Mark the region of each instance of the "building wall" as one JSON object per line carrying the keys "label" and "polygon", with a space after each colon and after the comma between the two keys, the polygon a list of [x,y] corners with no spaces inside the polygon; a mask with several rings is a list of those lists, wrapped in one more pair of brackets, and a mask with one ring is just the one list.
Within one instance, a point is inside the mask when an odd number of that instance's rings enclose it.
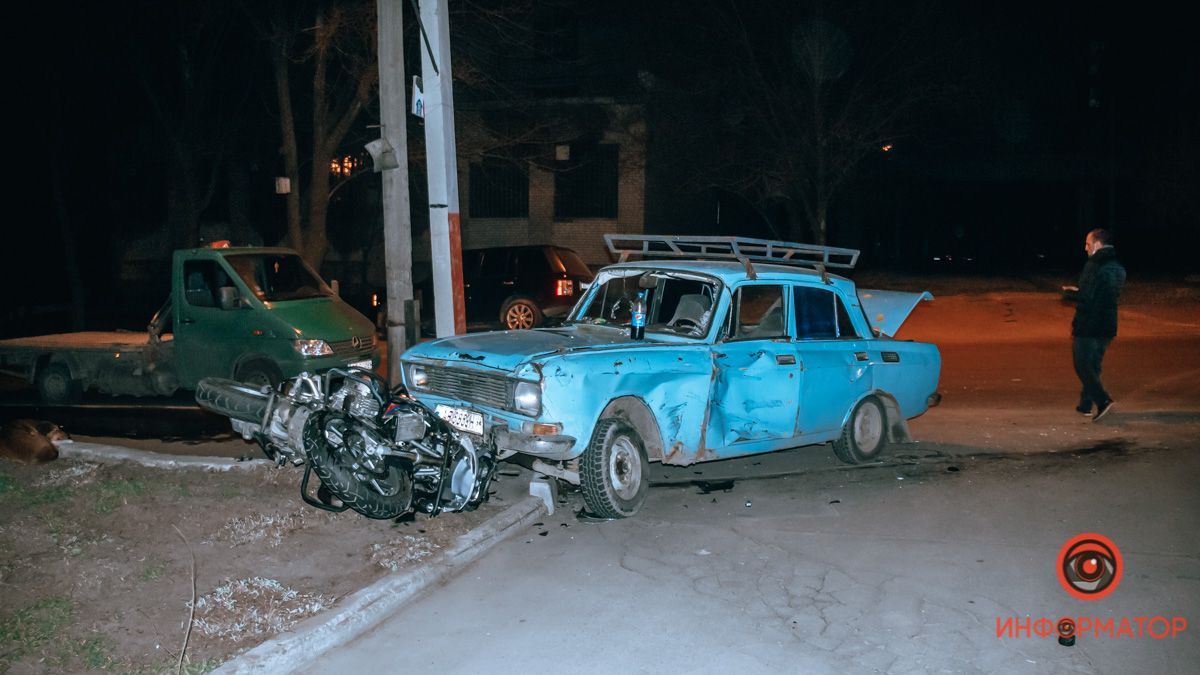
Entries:
{"label": "building wall", "polygon": [[[553,170],[531,166],[529,180],[529,214],[527,218],[470,218],[469,164],[461,160],[458,167],[460,203],[462,217],[463,247],[467,249],[509,245],[536,244],[553,244],[575,250],[585,262],[594,268],[612,263],[602,236],[607,233],[631,234],[645,232],[645,165],[644,126],[638,122],[624,129],[605,131],[602,143],[614,143],[620,146],[618,162],[618,197],[616,218],[579,218],[557,221],[554,216],[555,182]],[[615,116],[626,120],[631,113],[641,114],[634,106],[614,106]]]}

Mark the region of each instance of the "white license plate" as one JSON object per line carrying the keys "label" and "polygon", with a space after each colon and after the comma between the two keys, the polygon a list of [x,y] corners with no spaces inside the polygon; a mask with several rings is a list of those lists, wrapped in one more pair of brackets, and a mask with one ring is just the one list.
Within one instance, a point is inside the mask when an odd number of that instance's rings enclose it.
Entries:
{"label": "white license plate", "polygon": [[435,408],[436,414],[456,429],[469,433],[483,436],[483,415],[466,409],[439,404]]}
{"label": "white license plate", "polygon": [[352,362],[348,364],[348,367],[353,368],[360,368],[368,370],[372,370],[372,362],[369,358],[368,360],[364,360]]}

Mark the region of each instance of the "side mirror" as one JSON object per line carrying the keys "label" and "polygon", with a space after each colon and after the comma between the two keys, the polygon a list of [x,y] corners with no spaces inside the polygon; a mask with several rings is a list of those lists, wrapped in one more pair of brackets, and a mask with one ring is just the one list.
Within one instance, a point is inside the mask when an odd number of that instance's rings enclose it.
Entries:
{"label": "side mirror", "polygon": [[218,288],[219,303],[222,310],[231,310],[240,308],[242,306],[241,299],[235,287],[227,286]]}

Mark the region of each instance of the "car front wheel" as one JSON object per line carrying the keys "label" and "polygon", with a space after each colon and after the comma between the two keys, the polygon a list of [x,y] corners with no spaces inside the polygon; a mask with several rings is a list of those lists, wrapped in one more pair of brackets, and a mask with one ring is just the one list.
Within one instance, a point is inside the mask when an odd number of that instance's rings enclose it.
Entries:
{"label": "car front wheel", "polygon": [[587,509],[592,515],[605,518],[623,518],[635,515],[644,502],[648,486],[648,462],[642,440],[636,430],[623,420],[606,417],[597,424],[592,440],[581,458],[580,475],[582,491]]}
{"label": "car front wheel", "polygon": [[877,397],[870,396],[865,398],[856,405],[840,437],[832,443],[835,454],[841,461],[851,464],[860,464],[878,459],[887,445],[886,424],[886,412]]}

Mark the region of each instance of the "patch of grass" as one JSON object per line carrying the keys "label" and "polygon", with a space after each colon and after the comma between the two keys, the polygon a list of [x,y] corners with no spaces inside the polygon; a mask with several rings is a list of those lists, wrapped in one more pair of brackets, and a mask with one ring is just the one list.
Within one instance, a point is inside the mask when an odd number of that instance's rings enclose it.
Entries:
{"label": "patch of grass", "polygon": [[144,582],[154,581],[162,577],[165,570],[165,566],[161,561],[155,560],[147,560],[143,566],[142,570],[139,576],[140,580]]}
{"label": "patch of grass", "polygon": [[111,641],[102,635],[85,640],[78,645],[78,657],[89,670],[107,670],[117,664],[112,655],[113,650]]}
{"label": "patch of grass", "polygon": [[119,506],[128,502],[129,497],[141,497],[145,492],[144,484],[138,480],[110,480],[100,482],[96,488],[95,509],[97,513],[110,513]]}
{"label": "patch of grass", "polygon": [[62,596],[50,596],[15,612],[11,617],[0,622],[0,666],[37,652],[50,643],[60,638],[63,631],[71,623],[73,616],[73,606],[69,598]]}
{"label": "patch of grass", "polygon": [[51,486],[42,488],[28,487],[14,489],[14,496],[18,497],[23,506],[30,507],[43,506],[67,500],[72,496],[72,490],[65,486]]}

